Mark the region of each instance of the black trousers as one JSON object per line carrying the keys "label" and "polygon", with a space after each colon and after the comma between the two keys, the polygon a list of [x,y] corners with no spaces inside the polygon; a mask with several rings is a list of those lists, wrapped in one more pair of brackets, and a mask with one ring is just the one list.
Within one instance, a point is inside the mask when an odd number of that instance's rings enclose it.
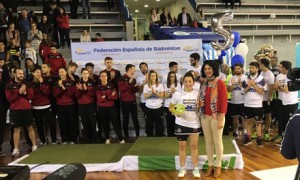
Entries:
{"label": "black trousers", "polygon": [[111,121],[111,123],[112,125],[119,141],[123,140],[122,132],[121,129],[121,125],[117,118],[116,111],[115,107],[99,107],[97,108],[98,114],[99,123],[101,123],[102,129],[104,133],[105,137],[105,139],[109,139],[109,129],[110,131],[109,125]]}
{"label": "black trousers", "polygon": [[59,121],[60,133],[61,134],[62,142],[77,142],[77,129],[78,121],[77,123],[78,118],[76,116],[77,113],[75,113],[75,106],[74,104],[72,105],[57,105],[58,121]]}
{"label": "black trousers", "polygon": [[70,29],[68,28],[66,29],[58,29],[60,37],[60,42],[62,47],[66,46],[65,45],[65,39],[66,37],[66,41],[69,48],[70,46]]}
{"label": "black trousers", "polygon": [[42,143],[46,143],[45,133],[44,132],[44,119],[50,130],[50,134],[52,143],[54,143],[57,141],[56,130],[56,122],[51,111],[50,106],[49,108],[43,109],[34,109],[32,110],[35,121],[37,128],[37,130],[40,140]]}
{"label": "black trousers", "polygon": [[117,119],[121,125],[121,117],[120,119],[121,109],[120,101],[118,98],[115,102],[114,100],[115,104],[115,107],[117,115]]}
{"label": "black trousers", "polygon": [[109,9],[110,10],[113,6],[114,8],[114,1],[116,0],[107,0],[107,5]]}
{"label": "black trousers", "polygon": [[4,138],[4,133],[6,122],[7,116],[6,118],[7,114],[7,113],[9,106],[6,104],[1,103],[0,106],[0,151],[2,151],[2,146]]}
{"label": "black trousers", "polygon": [[287,105],[283,105],[282,108],[282,126],[280,126],[284,129],[282,129],[282,133],[284,136],[283,132],[284,134],[285,130],[287,124],[289,120],[294,114],[296,111],[298,107],[298,102],[297,104]]}
{"label": "black trousers", "polygon": [[77,13],[78,6],[79,2],[79,0],[69,0],[70,5],[71,17],[73,19],[77,19],[78,18]]}
{"label": "black trousers", "polygon": [[129,114],[130,114],[134,125],[136,136],[137,138],[139,135],[139,130],[140,132],[139,124],[137,116],[137,106],[135,101],[133,102],[129,102],[121,101],[122,112],[123,116],[123,128],[124,134],[127,138],[129,135],[128,130],[129,118]]}
{"label": "black trousers", "polygon": [[175,136],[174,132],[175,124],[175,116],[173,115],[172,114],[169,110],[168,107],[164,107],[164,111],[167,127],[167,134],[169,137],[173,137]]}
{"label": "black trousers", "polygon": [[83,126],[83,136],[85,141],[89,143],[95,143],[97,142],[96,125],[97,120],[96,113],[96,108],[94,104],[87,104],[85,105],[78,105],[79,113],[79,117]]}
{"label": "black trousers", "polygon": [[148,137],[152,137],[153,135],[153,129],[155,125],[155,135],[159,137],[163,136],[164,129],[163,124],[163,107],[161,107],[157,109],[151,109],[146,107],[146,125],[145,130]]}

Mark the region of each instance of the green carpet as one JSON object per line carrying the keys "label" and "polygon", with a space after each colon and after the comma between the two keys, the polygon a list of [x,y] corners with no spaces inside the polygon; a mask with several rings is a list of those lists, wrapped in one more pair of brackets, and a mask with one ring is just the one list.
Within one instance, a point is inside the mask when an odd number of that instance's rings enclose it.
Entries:
{"label": "green carpet", "polygon": [[[127,155],[149,156],[177,156],[178,154],[178,142],[176,138],[177,137],[154,137],[150,138],[148,137],[139,137],[126,154]],[[223,136],[224,154],[227,154],[236,153],[236,151],[232,143],[232,138],[229,136]],[[199,155],[206,155],[205,144],[204,138],[202,135],[199,139],[199,145],[198,147]],[[189,154],[190,152],[189,147],[189,143],[188,145],[188,149],[187,153]]]}
{"label": "green carpet", "polygon": [[66,164],[74,162],[79,162],[84,164],[101,163],[109,163],[118,162],[130,148],[134,144],[107,144],[109,145],[103,144],[81,144],[77,145],[48,145],[40,148],[36,151],[30,154],[31,155],[18,163],[21,164],[37,164],[42,163],[49,160],[49,164]]}
{"label": "green carpet", "polygon": [[[18,163],[21,164],[39,164],[49,160],[49,164],[66,164],[74,162],[79,162],[84,164],[101,163],[109,163],[118,162],[123,156],[127,155],[144,156],[162,158],[173,158],[178,155],[178,143],[175,137],[139,137],[134,144],[129,144],[90,144],[68,145],[48,145],[40,148],[36,151],[32,153],[28,157]],[[230,154],[236,152],[233,145],[231,141],[233,139],[230,137],[223,137],[224,150],[224,154]],[[199,142],[199,155],[206,155],[204,137],[200,137]],[[188,149],[188,155],[189,153],[189,147]]]}

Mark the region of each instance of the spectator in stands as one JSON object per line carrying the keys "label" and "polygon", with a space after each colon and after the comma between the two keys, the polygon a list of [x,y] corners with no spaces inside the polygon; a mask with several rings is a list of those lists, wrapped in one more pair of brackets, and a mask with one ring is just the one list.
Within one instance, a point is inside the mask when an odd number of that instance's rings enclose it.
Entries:
{"label": "spectator in stands", "polygon": [[25,78],[26,82],[31,82],[33,79],[33,74],[32,74],[35,68],[36,69],[38,67],[33,61],[31,58],[26,58],[25,61],[25,70],[26,70],[25,74],[26,72],[25,76],[26,74]]}
{"label": "spectator in stands", "polygon": [[108,11],[109,10],[111,10],[114,6],[114,0],[107,0]]}
{"label": "spectator in stands", "polygon": [[11,39],[7,48],[7,58],[6,60],[11,62],[13,61],[17,61],[20,67],[21,64],[20,63],[20,56],[21,54],[20,47],[17,46],[16,43],[15,39]]}
{"label": "spectator in stands", "polygon": [[86,18],[91,19],[90,8],[90,0],[82,0],[83,14],[83,18],[86,19]]}
{"label": "spectator in stands", "polygon": [[96,37],[95,41],[98,42],[103,42],[105,40],[101,37],[101,33],[96,33],[96,35],[95,33]]}
{"label": "spectator in stands", "polygon": [[53,28],[51,24],[50,23],[49,21],[48,23],[48,19],[47,15],[43,15],[42,18],[41,22],[38,23],[38,26],[37,26],[39,30],[43,33],[47,34],[52,35],[53,31]]}
{"label": "spectator in stands", "polygon": [[69,18],[65,11],[65,9],[64,7],[60,7],[59,11],[60,13],[57,17],[56,19],[59,33],[60,37],[60,40],[62,48],[65,48],[65,37],[67,42],[68,48],[70,48],[70,31],[69,22]]}
{"label": "spectator in stands", "polygon": [[188,26],[190,25],[192,21],[191,16],[190,14],[186,12],[186,7],[182,7],[182,11],[178,16],[177,20],[177,24],[180,26]]}
{"label": "spectator in stands", "polygon": [[82,35],[80,37],[80,42],[91,42],[91,39],[89,33],[87,29],[83,29]]}
{"label": "spectator in stands", "polygon": [[46,64],[50,64],[51,72],[52,75],[56,76],[58,75],[58,71],[60,67],[66,68],[66,61],[64,57],[63,57],[61,53],[58,53],[55,45],[51,45],[50,50],[51,50],[49,54],[48,53],[48,57],[47,55],[45,61]]}
{"label": "spectator in stands", "polygon": [[15,9],[14,11],[13,8],[8,8],[7,11],[7,20],[8,24],[12,23],[12,22],[16,24],[17,24],[18,14],[17,10]]}
{"label": "spectator in stands", "polygon": [[59,9],[57,6],[57,3],[53,2],[52,2],[50,6],[50,11],[46,13],[43,13],[47,15],[47,20],[51,25],[52,27],[53,25],[53,31],[52,38],[55,43],[56,43],[57,47],[60,47],[59,41],[57,21],[56,20],[57,16],[60,14]]}
{"label": "spectator in stands", "polygon": [[173,22],[170,14],[167,9],[168,8],[163,8],[163,12],[160,16],[160,21],[163,26],[168,26],[172,25]]}
{"label": "spectator in stands", "polygon": [[39,49],[39,46],[43,38],[42,33],[41,31],[37,29],[37,23],[33,22],[31,24],[31,28],[29,32],[28,31],[28,35],[27,39],[30,41],[30,45],[37,53]]}
{"label": "spectator in stands", "polygon": [[77,9],[78,9],[79,0],[69,0],[70,6],[71,18],[74,19],[78,19]]}
{"label": "spectator in stands", "polygon": [[6,64],[10,62],[8,61],[7,60],[7,54],[4,42],[0,40],[0,59],[2,59],[6,60]]}
{"label": "spectator in stands", "polygon": [[10,78],[8,69],[6,65],[5,64],[5,59],[0,59],[0,157],[5,155],[6,154],[2,153],[2,146],[4,138],[4,133],[6,121],[7,112],[9,108],[9,104],[5,95],[5,86],[7,82],[8,82]]}
{"label": "spectator in stands", "polygon": [[157,12],[155,8],[154,8],[150,10],[152,11],[151,12],[150,25],[159,23],[160,19],[159,18],[159,14],[157,14]]}
{"label": "spectator in stands", "polygon": [[29,18],[28,17],[28,13],[26,9],[22,9],[21,12],[21,17],[20,17],[18,22],[20,30],[20,36],[21,44],[21,48],[24,49],[25,47],[25,40],[26,42],[28,35],[29,30],[30,32],[30,25],[31,23]]}
{"label": "spectator in stands", "polygon": [[197,27],[202,28],[203,26],[203,21],[205,21],[204,11],[203,10],[199,4],[197,7],[196,13],[194,19],[194,21],[198,22],[197,23]]}
{"label": "spectator in stands", "polygon": [[5,37],[5,32],[7,28],[7,24],[6,17],[7,16],[6,9],[4,7],[2,2],[0,2],[0,39],[4,39]]}
{"label": "spectator in stands", "polygon": [[39,46],[39,54],[41,58],[43,63],[50,52],[50,48],[53,44],[54,46],[54,44],[50,36],[51,35],[45,34],[43,34],[43,38]]}
{"label": "spectator in stands", "polygon": [[34,11],[31,10],[28,15],[28,19],[29,18],[31,23],[35,22],[37,24],[38,23],[38,19],[35,14]]}
{"label": "spectator in stands", "polygon": [[10,22],[9,25],[9,27],[6,32],[6,41],[9,42],[12,40],[10,39],[14,39],[16,43],[16,46],[20,47],[20,34],[19,30],[15,29],[15,24],[14,22]]}
{"label": "spectator in stands", "polygon": [[37,63],[37,60],[36,53],[35,49],[32,48],[30,44],[30,41],[27,40],[25,43],[25,49],[23,50],[23,54],[26,60],[26,58],[28,58],[32,59],[35,64]]}
{"label": "spectator in stands", "polygon": [[235,0],[235,3],[239,3],[239,6],[237,7],[241,8],[241,0]]}

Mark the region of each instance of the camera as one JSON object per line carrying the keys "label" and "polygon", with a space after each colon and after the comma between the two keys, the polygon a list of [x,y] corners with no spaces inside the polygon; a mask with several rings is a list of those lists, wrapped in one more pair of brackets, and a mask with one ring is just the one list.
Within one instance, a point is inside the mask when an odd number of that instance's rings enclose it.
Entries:
{"label": "camera", "polygon": [[287,74],[287,78],[291,80],[292,81],[287,82],[289,92],[290,91],[296,91],[300,90],[300,68],[294,68],[290,70],[289,71]]}

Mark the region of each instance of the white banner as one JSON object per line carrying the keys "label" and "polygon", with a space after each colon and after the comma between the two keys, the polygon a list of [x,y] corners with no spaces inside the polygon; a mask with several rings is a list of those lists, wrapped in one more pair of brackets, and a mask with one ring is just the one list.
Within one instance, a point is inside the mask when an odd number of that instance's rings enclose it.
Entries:
{"label": "white banner", "polygon": [[[172,61],[178,62],[181,74],[184,74],[188,70],[190,66],[189,59],[190,54],[196,52],[202,55],[202,39],[191,39],[189,40],[171,40],[149,41],[122,41],[108,42],[76,43],[72,43],[72,60],[78,63],[79,66],[84,66],[87,62],[91,62],[95,64],[95,70],[97,73],[101,70],[105,69],[104,65],[104,61],[105,57],[112,57],[114,61],[114,68],[120,70],[122,74],[124,73],[126,64],[132,63],[138,67],[140,62],[145,62],[149,65],[149,69],[155,69],[161,75],[169,72],[168,63]],[[140,70],[136,67],[137,71]]]}
{"label": "white banner", "polygon": [[[78,71],[79,73],[81,69],[87,62],[91,62],[95,64],[95,69],[94,67],[95,74],[99,74],[100,71],[105,69],[104,62],[105,57],[109,56],[113,58],[114,68],[120,71],[122,75],[125,73],[125,68],[126,64],[134,64],[136,67],[136,77],[140,75],[139,64],[142,62],[147,62],[149,70],[154,70],[158,73],[160,78],[169,72],[169,68],[168,66],[169,62],[174,61],[178,63],[179,67],[179,73],[183,75],[191,68],[189,60],[190,55],[196,52],[202,55],[202,39],[191,39],[189,40],[170,40],[148,41],[125,41],[105,42],[83,43],[72,43],[72,60],[79,65]],[[145,130],[144,132],[145,123],[141,111],[138,112],[140,127],[140,135],[145,137]],[[133,136],[135,135],[132,121],[129,121],[129,136]]]}

